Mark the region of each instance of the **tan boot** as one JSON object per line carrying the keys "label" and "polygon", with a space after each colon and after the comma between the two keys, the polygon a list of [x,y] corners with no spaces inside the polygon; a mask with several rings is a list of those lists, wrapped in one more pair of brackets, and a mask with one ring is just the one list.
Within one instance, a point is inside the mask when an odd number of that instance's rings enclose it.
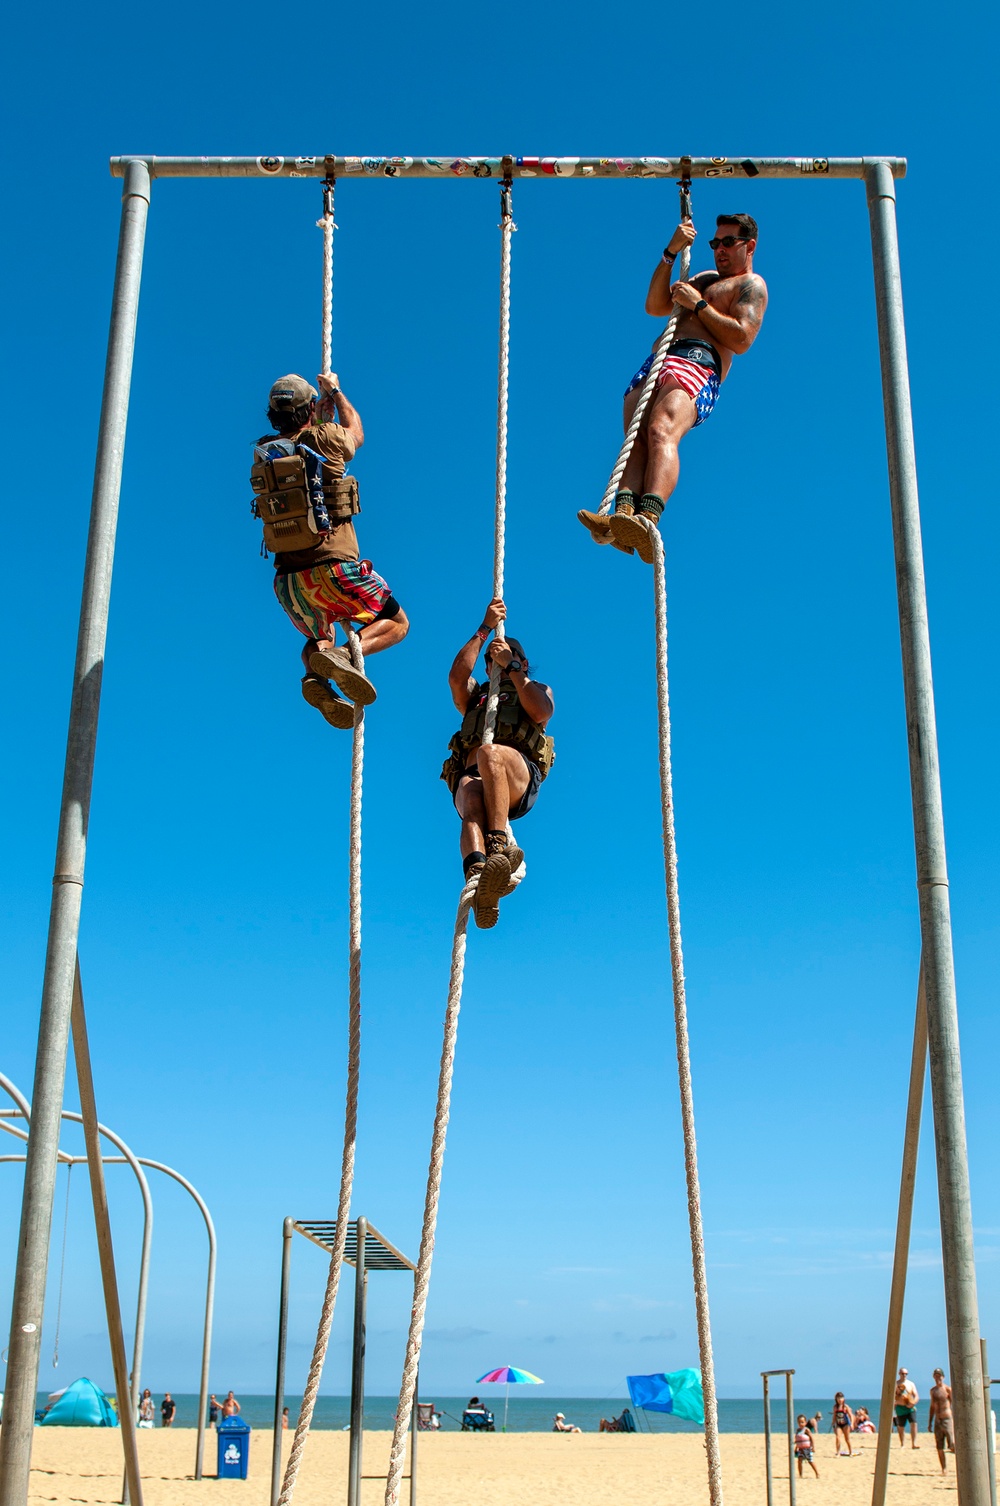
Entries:
{"label": "tan boot", "polygon": [[314,674],[326,679],[332,679],[339,689],[352,701],[361,706],[371,705],[377,697],[375,686],[365,675],[354,668],[349,652],[345,647],[331,645],[325,649],[318,649],[310,655],[309,665]]}
{"label": "tan boot", "polygon": [[645,563],[653,564],[655,560],[655,546],[651,531],[658,527],[663,508],[662,499],[652,494],[644,494],[639,500],[638,510],[634,513],[617,510],[611,521],[612,542],[621,547],[634,550]]}
{"label": "tan boot", "polygon": [[610,516],[587,510],[580,510],[577,514],[578,519],[589,531],[594,542],[600,544],[607,544],[611,543],[610,526]]}
{"label": "tan boot", "polygon": [[354,727],[354,714],[352,705],[335,694],[325,679],[315,675],[306,675],[302,681],[302,694],[307,703],[319,710],[329,724],[337,729],[346,730]]}

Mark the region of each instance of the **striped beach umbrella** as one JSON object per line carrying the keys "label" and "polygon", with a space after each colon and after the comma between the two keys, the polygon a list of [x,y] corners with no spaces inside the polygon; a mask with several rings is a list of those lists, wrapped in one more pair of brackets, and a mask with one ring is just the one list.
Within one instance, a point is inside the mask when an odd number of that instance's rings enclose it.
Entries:
{"label": "striped beach umbrella", "polygon": [[507,1431],[507,1421],[510,1384],[544,1384],[543,1380],[532,1373],[520,1368],[509,1366],[505,1366],[488,1371],[477,1379],[477,1384],[492,1383],[505,1383],[505,1403],[503,1431]]}

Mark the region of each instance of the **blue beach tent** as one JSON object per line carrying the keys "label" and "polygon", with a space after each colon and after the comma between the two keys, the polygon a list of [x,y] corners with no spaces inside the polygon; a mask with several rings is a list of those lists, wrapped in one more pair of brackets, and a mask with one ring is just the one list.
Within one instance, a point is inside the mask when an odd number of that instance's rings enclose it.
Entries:
{"label": "blue beach tent", "polygon": [[103,1391],[87,1378],[80,1378],[62,1391],[38,1419],[40,1425],[114,1427],[119,1426],[119,1419],[116,1411]]}
{"label": "blue beach tent", "polygon": [[688,1368],[676,1372],[626,1377],[633,1406],[649,1411],[672,1414],[704,1426],[704,1402],[700,1375],[697,1370]]}

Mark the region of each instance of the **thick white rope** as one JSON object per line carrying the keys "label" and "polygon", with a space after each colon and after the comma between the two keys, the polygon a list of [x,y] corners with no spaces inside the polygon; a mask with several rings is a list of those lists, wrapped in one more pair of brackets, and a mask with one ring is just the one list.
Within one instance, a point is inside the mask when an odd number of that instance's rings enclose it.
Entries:
{"label": "thick white rope", "polygon": [[461,1007],[469,914],[476,887],[474,880],[465,885],[460,896],[453,940],[449,984],[424,1213],[407,1344],[387,1475],[385,1499],[386,1506],[397,1506],[406,1454],[408,1433],[419,1364],[441,1188],[459,1015]]}
{"label": "thick white rope", "polygon": [[[611,509],[645,413],[651,399],[681,316],[686,311],[680,307],[675,307],[666,327],[655,347],[651,367],[641,391],[635,410],[598,511],[602,515],[606,515]],[[690,265],[690,246],[685,246],[681,254],[678,281],[687,281]]]}
{"label": "thick white rope", "polygon": [[[509,366],[511,250],[511,237],[516,228],[513,220],[510,186],[505,183],[501,195],[501,225],[500,306],[495,498],[493,592],[494,598],[502,598],[504,586]],[[490,679],[482,744],[487,747],[494,742],[501,674],[499,667],[493,662],[490,669]],[[505,638],[505,624],[501,624],[497,636]]]}
{"label": "thick white rope", "polygon": [[[361,848],[364,745],[364,709],[356,704],[354,712],[350,802],[349,921],[349,1042],[345,1123],[340,1186],[334,1241],[315,1345],[281,1491],[277,1506],[287,1506],[292,1498],[317,1399],[333,1321],[348,1232],[356,1152],[361,1030]],[[326,200],[327,211],[318,223],[324,234],[323,321],[323,372],[332,370],[333,203],[331,189]],[[359,637],[348,624],[347,633],[352,661],[358,671],[364,673],[364,660]]]}
{"label": "thick white rope", "polygon": [[659,756],[664,864],[672,978],[676,1050],[681,1107],[691,1250],[700,1362],[705,1416],[705,1440],[711,1506],[722,1506],[723,1496],[715,1379],[697,1155],[697,1148],[683,958],[671,763],[671,737],[667,643],[667,604],[663,542],[659,529],[651,529],[654,545],[654,573]]}

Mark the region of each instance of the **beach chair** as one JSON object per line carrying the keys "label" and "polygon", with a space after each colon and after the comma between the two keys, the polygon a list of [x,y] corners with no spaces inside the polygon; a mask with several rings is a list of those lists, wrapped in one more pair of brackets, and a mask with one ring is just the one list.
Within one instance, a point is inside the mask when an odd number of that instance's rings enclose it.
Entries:
{"label": "beach chair", "polygon": [[620,1416],[612,1419],[606,1425],[603,1431],[633,1433],[637,1431],[634,1420],[627,1407]]}
{"label": "beach chair", "polygon": [[418,1402],[416,1406],[417,1416],[417,1431],[428,1431],[440,1429],[440,1421],[442,1414],[436,1410],[433,1402]]}
{"label": "beach chair", "polygon": [[463,1431],[495,1431],[494,1413],[484,1408],[463,1411],[461,1427]]}

